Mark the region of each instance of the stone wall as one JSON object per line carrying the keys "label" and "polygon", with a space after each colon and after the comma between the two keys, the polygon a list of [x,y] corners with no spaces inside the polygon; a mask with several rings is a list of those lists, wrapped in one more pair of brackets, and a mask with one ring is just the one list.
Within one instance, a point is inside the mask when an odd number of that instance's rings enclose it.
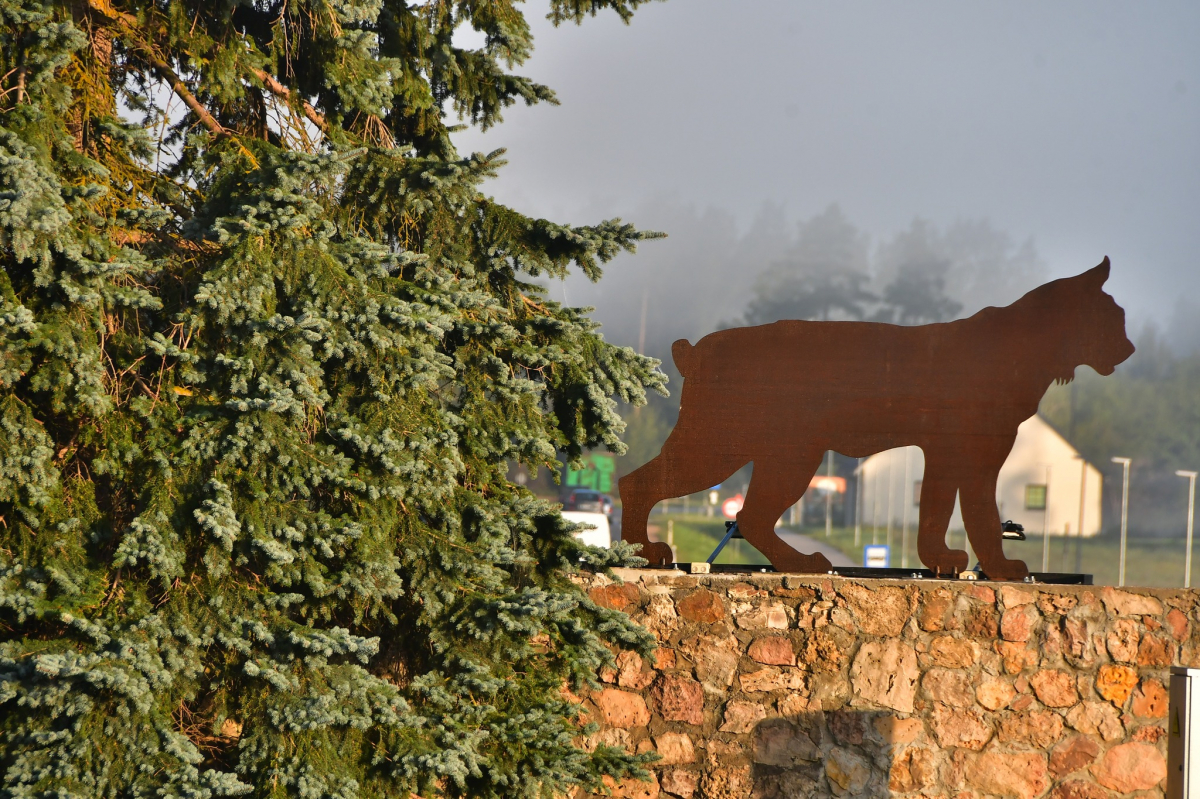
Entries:
{"label": "stone wall", "polygon": [[588,741],[659,753],[652,783],[627,782],[613,787],[617,796],[737,797],[888,796],[1092,799],[1164,795],[1169,666],[1200,661],[1197,602],[1200,592],[940,581],[857,581],[843,578],[765,574],[692,576],[670,571],[627,570],[618,584],[599,577],[588,589],[595,601],[628,612],[661,641],[652,664],[627,651],[601,676],[605,687],[587,698],[588,713],[602,728]]}

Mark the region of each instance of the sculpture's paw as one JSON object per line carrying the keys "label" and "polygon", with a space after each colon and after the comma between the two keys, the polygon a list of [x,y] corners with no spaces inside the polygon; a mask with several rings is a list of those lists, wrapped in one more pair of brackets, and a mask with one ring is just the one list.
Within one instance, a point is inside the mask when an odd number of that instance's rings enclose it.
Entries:
{"label": "sculpture's paw", "polygon": [[981,561],[981,569],[988,579],[996,581],[1022,581],[1031,574],[1024,561],[1011,559],[997,559],[989,561]]}
{"label": "sculpture's paw", "polygon": [[969,564],[968,554],[962,550],[946,549],[923,561],[927,568],[939,575],[955,575],[967,569]]}
{"label": "sculpture's paw", "polygon": [[674,556],[671,547],[665,543],[657,542],[648,542],[643,544],[639,555],[648,560],[649,567],[662,567],[666,566],[674,561]]}
{"label": "sculpture's paw", "polygon": [[822,554],[818,553],[807,555],[797,552],[771,558],[771,563],[778,573],[826,573],[832,569],[832,565],[828,558]]}

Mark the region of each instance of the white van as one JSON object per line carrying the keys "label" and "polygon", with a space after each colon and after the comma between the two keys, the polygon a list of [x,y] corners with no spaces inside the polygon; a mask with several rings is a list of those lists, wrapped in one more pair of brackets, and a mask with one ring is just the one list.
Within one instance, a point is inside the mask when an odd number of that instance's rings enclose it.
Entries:
{"label": "white van", "polygon": [[576,533],[576,537],[587,545],[608,548],[611,544],[611,530],[608,518],[604,513],[577,511],[561,511],[562,517],[570,522],[591,525],[593,529],[586,529]]}

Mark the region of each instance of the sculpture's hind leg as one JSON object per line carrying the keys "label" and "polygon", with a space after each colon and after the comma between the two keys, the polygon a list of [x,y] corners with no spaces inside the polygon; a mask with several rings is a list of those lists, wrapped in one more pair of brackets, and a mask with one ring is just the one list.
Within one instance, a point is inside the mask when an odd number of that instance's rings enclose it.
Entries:
{"label": "sculpture's hind leg", "polygon": [[651,566],[664,565],[672,561],[671,549],[666,543],[649,541],[647,530],[648,517],[653,506],[663,500],[705,490],[725,479],[743,464],[727,457],[698,455],[692,447],[681,447],[669,438],[659,455],[633,472],[621,478],[618,486],[622,503],[621,536],[623,540],[642,545],[641,556],[647,558]]}
{"label": "sculpture's hind leg", "polygon": [[925,451],[925,468],[921,486],[918,543],[918,554],[923,564],[938,574],[956,574],[968,568],[968,554],[962,550],[953,550],[946,546],[945,539],[957,492],[957,483],[953,478],[953,464],[946,454],[928,447]]}
{"label": "sculpture's hind leg", "polygon": [[777,571],[807,573],[826,572],[832,568],[828,559],[820,553],[806,555],[798,552],[778,537],[774,529],[775,523],[786,510],[802,496],[819,465],[823,452],[797,459],[781,460],[756,460],[744,507],[737,517],[739,529],[745,539],[766,556]]}

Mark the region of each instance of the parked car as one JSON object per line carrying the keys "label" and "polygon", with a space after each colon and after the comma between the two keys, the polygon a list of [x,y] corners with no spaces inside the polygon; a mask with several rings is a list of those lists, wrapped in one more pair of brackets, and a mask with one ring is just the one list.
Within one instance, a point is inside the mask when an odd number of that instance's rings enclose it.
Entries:
{"label": "parked car", "polygon": [[602,504],[602,512],[612,521],[614,509],[614,502],[612,496],[605,494],[601,494]]}
{"label": "parked car", "polygon": [[603,496],[600,492],[589,489],[573,489],[566,497],[563,504],[563,509],[569,511],[581,511],[593,513],[605,513]]}
{"label": "parked car", "polygon": [[561,515],[569,521],[592,526],[588,529],[584,529],[574,535],[587,545],[607,548],[611,546],[611,529],[608,518],[605,514],[597,512],[575,511],[563,511]]}

